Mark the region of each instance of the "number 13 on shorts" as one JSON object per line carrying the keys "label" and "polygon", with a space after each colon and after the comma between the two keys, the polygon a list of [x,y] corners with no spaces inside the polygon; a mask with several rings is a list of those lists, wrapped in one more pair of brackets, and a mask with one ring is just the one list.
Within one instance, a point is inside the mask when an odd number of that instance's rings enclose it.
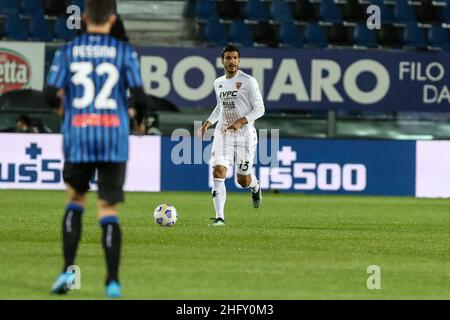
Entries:
{"label": "number 13 on shorts", "polygon": [[240,170],[245,172],[248,171],[249,167],[249,163],[251,162],[247,161],[244,161],[246,162],[241,162],[239,166],[239,168]]}
{"label": "number 13 on shorts", "polygon": [[256,148],[256,143],[255,145],[242,147],[237,146],[236,155],[237,173],[241,175],[247,175],[251,174],[253,165],[254,164],[254,160]]}

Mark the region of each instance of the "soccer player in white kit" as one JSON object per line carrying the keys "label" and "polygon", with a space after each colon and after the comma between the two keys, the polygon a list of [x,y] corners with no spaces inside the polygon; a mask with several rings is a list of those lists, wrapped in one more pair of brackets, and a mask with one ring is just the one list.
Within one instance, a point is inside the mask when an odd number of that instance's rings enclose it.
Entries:
{"label": "soccer player in white kit", "polygon": [[217,104],[211,115],[198,131],[199,136],[203,138],[205,131],[217,122],[215,130],[211,158],[213,170],[213,183],[212,194],[216,215],[210,226],[225,226],[224,215],[224,210],[226,199],[226,192],[225,181],[228,166],[237,164],[237,181],[243,187],[251,190],[254,209],[261,205],[261,191],[260,184],[252,170],[258,139],[253,122],[264,115],[265,109],[263,100],[258,83],[255,78],[239,70],[240,58],[240,52],[234,45],[228,45],[223,49],[221,58],[225,71],[225,75],[215,80],[214,85],[217,100]]}

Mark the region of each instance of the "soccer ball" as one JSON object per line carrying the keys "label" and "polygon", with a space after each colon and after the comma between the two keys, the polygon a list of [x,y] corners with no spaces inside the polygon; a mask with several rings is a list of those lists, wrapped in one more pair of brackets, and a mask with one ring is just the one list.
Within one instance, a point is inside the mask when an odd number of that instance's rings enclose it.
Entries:
{"label": "soccer ball", "polygon": [[160,226],[168,227],[173,226],[177,221],[177,217],[178,219],[176,208],[170,204],[161,204],[155,209],[154,214],[154,219],[156,223]]}

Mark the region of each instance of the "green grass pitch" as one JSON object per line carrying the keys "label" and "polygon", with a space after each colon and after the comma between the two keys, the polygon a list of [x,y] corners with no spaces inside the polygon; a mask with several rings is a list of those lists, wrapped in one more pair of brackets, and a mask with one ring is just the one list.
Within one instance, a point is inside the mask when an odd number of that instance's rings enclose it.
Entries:
{"label": "green grass pitch", "polygon": [[[391,197],[315,196],[276,194],[265,194],[262,207],[258,210],[252,209],[250,193],[228,193],[226,212],[227,225],[223,228],[208,228],[209,218],[213,216],[213,206],[209,193],[166,193],[128,193],[126,203],[121,209],[121,223],[123,235],[122,261],[120,274],[124,297],[128,299],[388,299],[450,299],[450,201]],[[50,287],[62,266],[60,235],[65,193],[57,191],[0,191],[0,299],[103,299],[105,267],[100,240],[100,231],[95,214],[95,193],[89,195],[89,205],[85,214],[82,238],[76,263],[81,267],[81,290],[75,290],[63,297],[49,295]],[[152,221],[153,209],[161,202],[171,202],[179,212],[178,224],[172,228],[161,228]],[[378,265],[381,269],[381,290],[369,290],[366,286],[368,265]]]}

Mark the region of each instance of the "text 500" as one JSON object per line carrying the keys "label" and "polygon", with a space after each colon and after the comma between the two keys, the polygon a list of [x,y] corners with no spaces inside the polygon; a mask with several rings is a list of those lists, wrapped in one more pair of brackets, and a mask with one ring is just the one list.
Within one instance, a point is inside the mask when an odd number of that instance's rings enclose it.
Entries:
{"label": "text 500", "polygon": [[346,164],[342,166],[335,163],[323,163],[319,164],[313,163],[295,163],[293,167],[265,168],[260,168],[261,184],[264,187],[269,187],[272,189],[278,189],[313,190],[318,189],[324,191],[336,191],[340,190],[349,191],[364,191],[367,185],[367,170],[364,164]]}

